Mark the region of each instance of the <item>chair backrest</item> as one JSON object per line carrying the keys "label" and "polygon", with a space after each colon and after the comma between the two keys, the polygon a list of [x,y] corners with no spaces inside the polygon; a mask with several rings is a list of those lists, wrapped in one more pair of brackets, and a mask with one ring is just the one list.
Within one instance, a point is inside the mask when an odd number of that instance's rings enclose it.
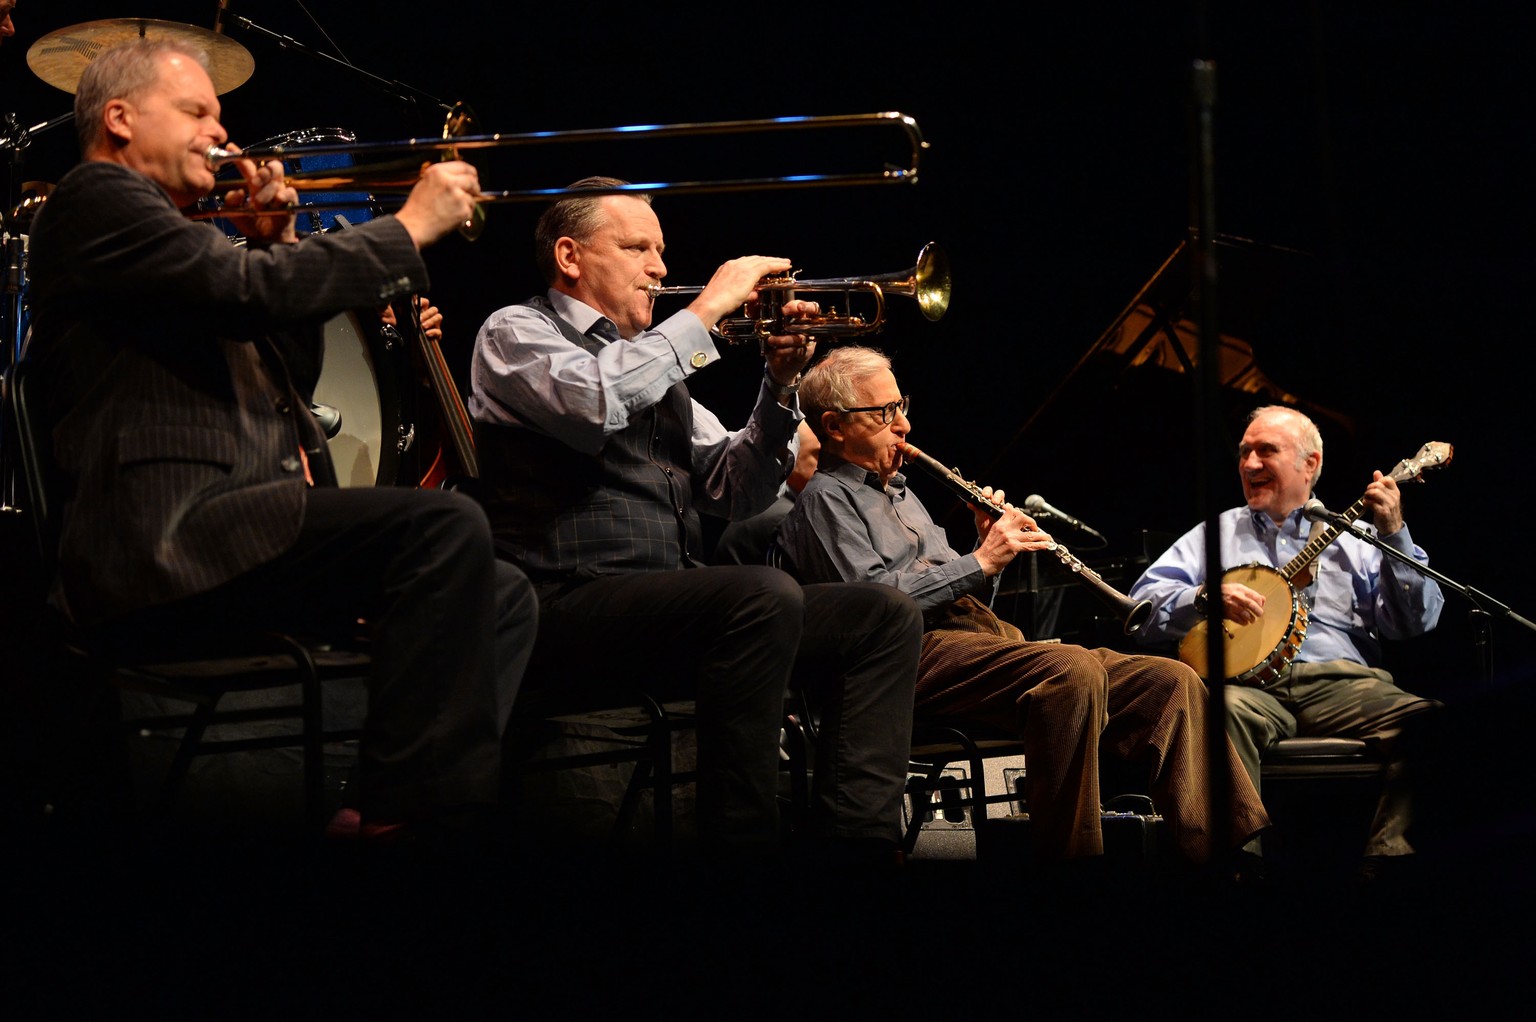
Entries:
{"label": "chair backrest", "polygon": [[798,575],[792,562],[786,553],[776,540],[772,540],[768,544],[765,551],[765,562],[768,566],[776,568],[794,577],[799,581]]}

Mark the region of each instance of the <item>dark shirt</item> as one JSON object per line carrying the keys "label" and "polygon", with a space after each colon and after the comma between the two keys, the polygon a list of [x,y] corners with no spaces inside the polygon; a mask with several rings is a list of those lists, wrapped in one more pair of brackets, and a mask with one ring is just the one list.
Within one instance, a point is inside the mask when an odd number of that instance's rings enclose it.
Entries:
{"label": "dark shirt", "polygon": [[877,475],[823,451],[818,467],[781,527],[777,542],[804,582],[854,581],[887,583],[912,596],[924,613],[967,595],[989,594],[991,586],[973,552],[962,556],[951,547],[943,530],[936,525],[918,498],[907,490],[905,477],[897,472],[883,488]]}

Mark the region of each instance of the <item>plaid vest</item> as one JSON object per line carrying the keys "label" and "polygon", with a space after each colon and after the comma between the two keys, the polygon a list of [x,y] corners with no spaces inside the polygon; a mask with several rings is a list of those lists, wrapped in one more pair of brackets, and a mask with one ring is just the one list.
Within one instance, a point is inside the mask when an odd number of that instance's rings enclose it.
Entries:
{"label": "plaid vest", "polygon": [[[542,590],[612,574],[679,569],[696,565],[703,549],[699,516],[693,505],[691,474],[692,405],[686,385],[680,381],[668,390],[659,403],[632,417],[628,427],[610,436],[598,455],[586,455],[551,437],[517,427],[475,422],[475,435],[480,474],[478,493],[490,519],[498,555],[519,565]],[[604,346],[602,340],[582,335],[559,316],[545,297],[539,296],[525,303],[548,317],[568,340],[595,354]]]}

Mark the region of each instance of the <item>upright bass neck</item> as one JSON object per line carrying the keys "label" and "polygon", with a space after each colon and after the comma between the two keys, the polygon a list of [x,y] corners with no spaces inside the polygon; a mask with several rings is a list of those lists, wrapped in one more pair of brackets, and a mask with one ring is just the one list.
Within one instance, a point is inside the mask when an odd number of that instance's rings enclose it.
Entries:
{"label": "upright bass neck", "polygon": [[[395,303],[396,318],[407,335],[413,338],[436,403],[441,423],[449,438],[432,466],[428,468],[421,485],[439,485],[451,474],[477,479],[479,473],[471,422],[438,343],[427,334],[421,323],[420,311],[414,296]],[[457,473],[449,472],[441,462],[450,448]]]}

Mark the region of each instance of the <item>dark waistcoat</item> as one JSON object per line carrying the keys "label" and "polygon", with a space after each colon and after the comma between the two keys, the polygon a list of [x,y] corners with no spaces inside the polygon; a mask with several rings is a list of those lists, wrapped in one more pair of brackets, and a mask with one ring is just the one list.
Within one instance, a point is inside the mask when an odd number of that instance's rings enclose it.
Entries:
{"label": "dark waistcoat", "polygon": [[[588,456],[556,439],[518,427],[475,422],[475,438],[480,471],[479,494],[491,521],[498,555],[519,565],[542,590],[608,575],[690,567],[700,555],[702,539],[698,513],[693,505],[691,475],[692,406],[686,385],[680,381],[668,390],[659,403],[632,417],[627,427],[609,437],[600,452]],[[561,318],[542,295],[524,303],[550,318],[568,340],[595,354],[604,346],[600,339],[583,335]]]}

